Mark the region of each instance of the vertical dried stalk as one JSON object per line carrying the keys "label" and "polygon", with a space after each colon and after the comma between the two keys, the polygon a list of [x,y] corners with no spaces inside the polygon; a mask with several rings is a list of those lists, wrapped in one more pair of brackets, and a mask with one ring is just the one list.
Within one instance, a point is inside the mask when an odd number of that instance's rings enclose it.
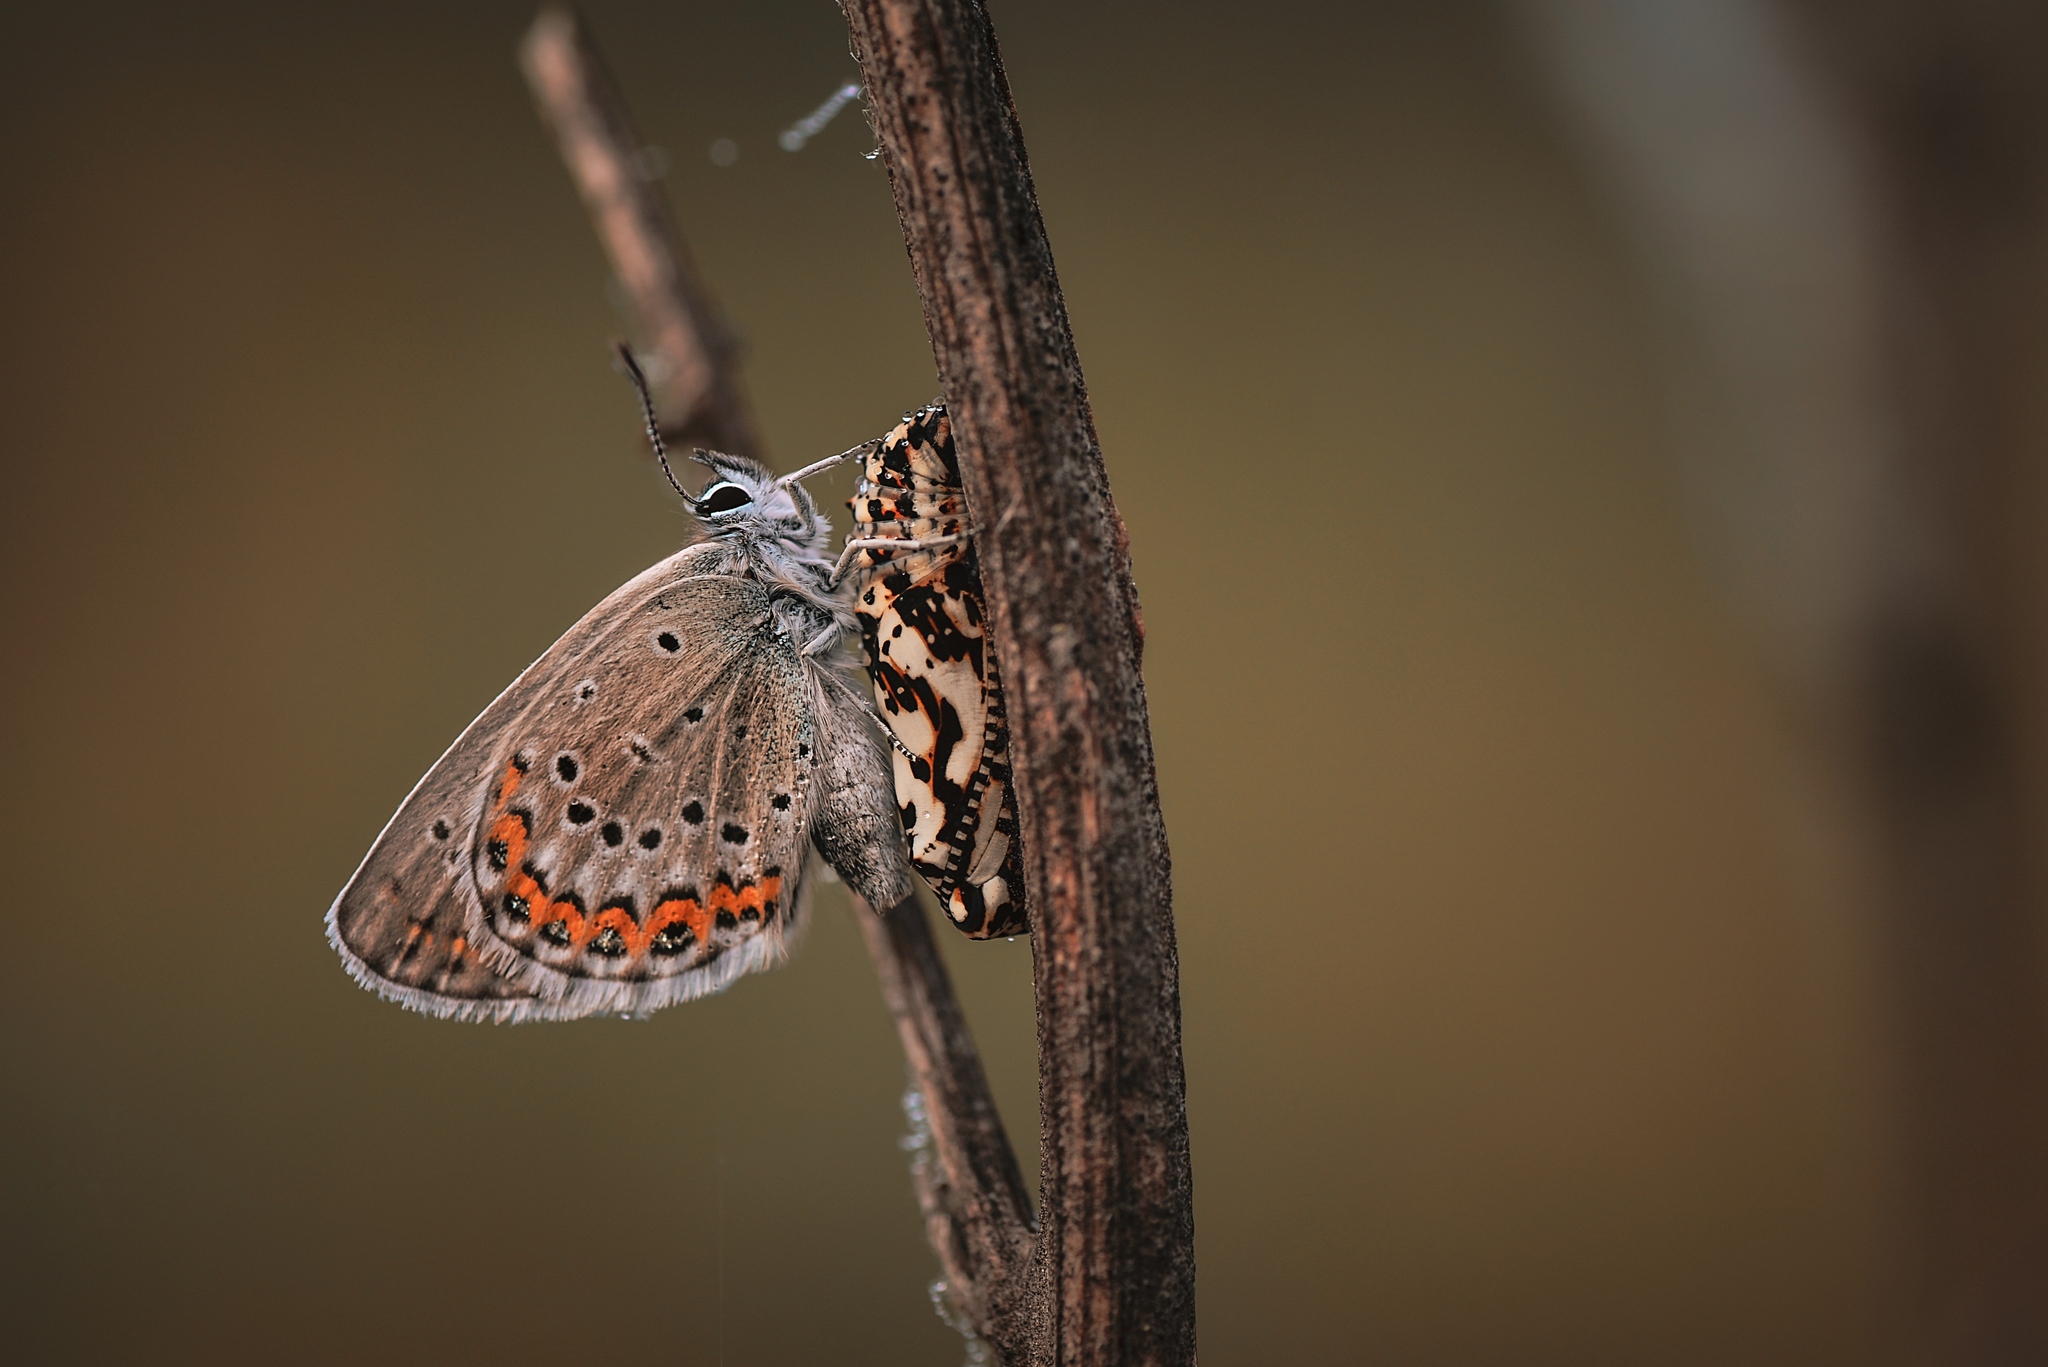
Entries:
{"label": "vertical dried stalk", "polygon": [[984,10],[966,0],[844,0],[954,426],[1008,698],[1036,959],[1041,1107],[1041,1228],[1021,1296],[999,1267],[972,1268],[989,1314],[982,1333],[1012,1363],[1192,1363],[1195,1345],[1192,1198],[1167,847],[1157,799],[1147,708],[1140,674],[1137,606],[1121,524],[1112,503],[1078,361],[992,27]]}
{"label": "vertical dried stalk", "polygon": [[859,923],[876,965],[885,1000],[891,1009],[929,1128],[935,1163],[913,1169],[930,1243],[940,1259],[949,1294],[979,1333],[995,1316],[990,1300],[1016,1284],[1030,1253],[1031,1213],[1022,1175],[993,1102],[981,1064],[920,904],[913,899],[878,917],[857,906]]}
{"label": "vertical dried stalk", "polygon": [[521,63],[545,121],[550,125],[654,358],[662,431],[679,445],[697,445],[757,457],[760,447],[735,373],[733,340],[703,286],[657,185],[654,168],[623,101],[577,17],[568,11],[550,8],[539,15],[520,47]]}

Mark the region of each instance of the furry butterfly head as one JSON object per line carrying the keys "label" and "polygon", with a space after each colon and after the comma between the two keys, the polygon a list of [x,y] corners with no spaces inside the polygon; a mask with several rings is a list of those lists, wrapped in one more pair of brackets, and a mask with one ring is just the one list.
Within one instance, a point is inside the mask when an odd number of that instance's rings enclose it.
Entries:
{"label": "furry butterfly head", "polygon": [[625,343],[618,343],[615,352],[616,365],[631,381],[639,398],[647,438],[667,480],[703,528],[705,539],[725,542],[741,563],[752,562],[835,618],[845,619],[846,611],[827,608],[833,575],[826,549],[831,529],[799,481],[809,470],[779,479],[765,466],[752,458],[697,448],[691,458],[711,472],[712,477],[696,495],[684,488],[670,467],[653,398],[643,371]]}
{"label": "furry butterfly head", "polygon": [[814,502],[801,485],[783,481],[758,462],[745,457],[699,449],[692,460],[710,470],[712,477],[696,495],[677,489],[692,515],[701,523],[707,536],[724,539],[773,541],[806,559],[824,559],[831,527],[819,514]]}

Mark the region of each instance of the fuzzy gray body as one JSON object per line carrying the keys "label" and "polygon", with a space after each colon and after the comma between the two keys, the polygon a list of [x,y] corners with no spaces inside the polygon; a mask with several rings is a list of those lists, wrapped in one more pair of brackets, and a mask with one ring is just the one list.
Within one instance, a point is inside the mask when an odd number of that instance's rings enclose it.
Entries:
{"label": "fuzzy gray body", "polygon": [[710,535],[636,577],[589,612],[477,718],[406,799],[328,914],[328,935],[357,981],[396,1002],[440,1016],[503,1021],[639,1013],[720,990],[741,974],[779,962],[803,924],[806,864],[812,844],[874,906],[889,908],[913,888],[895,811],[889,763],[839,647],[854,625],[844,598],[829,589],[828,529],[800,488],[783,489],[754,461],[700,454],[718,477],[694,509]]}

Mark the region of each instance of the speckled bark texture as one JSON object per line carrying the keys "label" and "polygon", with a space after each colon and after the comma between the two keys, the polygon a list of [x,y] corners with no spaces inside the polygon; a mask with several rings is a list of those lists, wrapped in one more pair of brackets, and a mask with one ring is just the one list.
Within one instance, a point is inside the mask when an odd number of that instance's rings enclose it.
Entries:
{"label": "speckled bark texture", "polygon": [[1141,627],[1122,524],[1113,505],[1078,360],[992,26],[984,9],[961,0],[845,0],[846,12],[953,421],[1008,698],[1036,961],[1042,1137],[1040,1222],[1027,1264],[969,1266],[984,1335],[1006,1363],[1191,1364],[1195,1358],[1192,1196],[1167,845],[1157,799],[1147,707],[1139,670]]}

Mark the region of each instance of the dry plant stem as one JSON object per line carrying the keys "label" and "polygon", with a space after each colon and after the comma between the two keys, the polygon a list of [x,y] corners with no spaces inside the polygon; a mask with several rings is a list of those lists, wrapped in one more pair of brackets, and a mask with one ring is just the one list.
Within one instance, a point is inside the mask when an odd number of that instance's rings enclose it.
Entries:
{"label": "dry plant stem", "polygon": [[913,1168],[929,1241],[940,1259],[950,1293],[974,1325],[987,1323],[990,1311],[985,1295],[992,1289],[1013,1284],[1030,1251],[1030,1198],[990,1093],[982,1066],[920,903],[913,897],[884,915],[872,914],[855,898],[857,919],[876,965],[883,995],[895,1022],[915,1086],[924,1099],[936,1164]]}
{"label": "dry plant stem", "polygon": [[540,14],[521,45],[520,61],[543,117],[556,134],[561,151],[634,313],[645,343],[660,361],[657,385],[663,434],[680,446],[698,445],[758,457],[758,444],[736,376],[731,338],[696,273],[662,194],[656,173],[627,109],[579,19],[567,10],[547,9]]}
{"label": "dry plant stem", "polygon": [[1192,1197],[1167,846],[1158,805],[1130,564],[989,16],[966,0],[844,0],[957,439],[1008,701],[1036,962],[1041,1110],[1040,1234],[1020,1294],[995,1267],[974,1270],[989,1318],[977,1327],[1007,1363],[1193,1363],[1195,1347]]}

